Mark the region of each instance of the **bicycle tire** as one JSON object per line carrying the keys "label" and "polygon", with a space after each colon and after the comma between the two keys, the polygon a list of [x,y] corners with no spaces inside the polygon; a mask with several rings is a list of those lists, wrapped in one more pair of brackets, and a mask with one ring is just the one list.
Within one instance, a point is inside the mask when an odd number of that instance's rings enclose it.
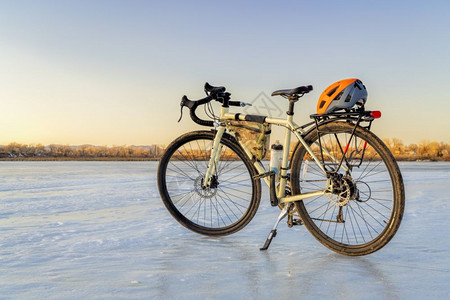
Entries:
{"label": "bicycle tire", "polygon": [[206,171],[215,134],[211,131],[195,131],[184,134],[173,141],[167,148],[160,161],[158,169],[158,187],[164,205],[175,219],[185,227],[197,233],[210,236],[220,236],[232,234],[244,228],[254,216],[259,206],[261,194],[261,180],[253,178],[257,173],[253,165],[235,139],[225,132],[221,140],[222,149],[215,176],[215,185],[209,189],[203,189],[201,185]]}
{"label": "bicycle tire", "polygon": [[[341,191],[295,202],[296,207],[305,226],[316,239],[331,250],[345,255],[356,256],[370,254],[384,247],[392,238],[399,228],[404,211],[405,203],[405,192],[401,173],[395,159],[383,142],[373,133],[361,127],[357,127],[352,141],[348,142],[355,124],[343,122],[332,122],[313,130],[306,135],[305,140],[320,160],[321,158],[320,145],[328,151],[323,158],[328,169],[338,169],[337,165],[332,163],[334,157],[339,159],[345,157],[342,165],[350,170],[349,175],[341,168],[340,175],[334,175],[337,185]],[[326,177],[314,163],[305,148],[301,146],[295,154],[292,160],[292,191],[294,195],[325,187]],[[319,132],[321,137],[319,146]]]}

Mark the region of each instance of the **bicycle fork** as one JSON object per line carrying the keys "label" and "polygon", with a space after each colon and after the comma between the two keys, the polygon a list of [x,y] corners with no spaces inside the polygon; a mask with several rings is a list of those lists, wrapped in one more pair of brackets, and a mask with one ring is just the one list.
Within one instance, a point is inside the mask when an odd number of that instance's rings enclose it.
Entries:
{"label": "bicycle fork", "polygon": [[225,132],[225,126],[219,126],[219,127],[216,133],[211,151],[211,154],[204,180],[203,179],[202,187],[206,189],[211,187],[211,183],[213,176],[216,172],[217,164],[218,164],[222,149],[222,145],[220,143],[221,140],[224,132]]}

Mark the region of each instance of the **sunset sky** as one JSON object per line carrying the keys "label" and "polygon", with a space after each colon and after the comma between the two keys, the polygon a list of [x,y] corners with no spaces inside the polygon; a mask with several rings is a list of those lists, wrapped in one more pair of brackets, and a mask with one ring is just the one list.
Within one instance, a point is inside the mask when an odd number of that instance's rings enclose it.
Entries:
{"label": "sunset sky", "polygon": [[[203,84],[207,81],[215,85],[225,85],[236,100],[252,101],[262,92],[268,95],[274,90],[312,84],[315,90],[300,100],[296,108],[296,118],[299,123],[309,121],[309,114],[314,113],[320,93],[333,82],[347,78],[361,78],[369,93],[367,108],[381,110],[384,116],[374,124],[373,131],[383,138],[398,137],[406,143],[417,143],[424,139],[450,143],[450,1],[179,1],[100,1],[0,1],[0,145],[12,142],[52,144],[138,145],[167,144],[181,133],[201,127],[192,123],[186,114],[182,122],[178,123],[180,98],[185,94],[194,99],[204,97]],[[285,100],[272,98],[283,110],[287,108]]]}

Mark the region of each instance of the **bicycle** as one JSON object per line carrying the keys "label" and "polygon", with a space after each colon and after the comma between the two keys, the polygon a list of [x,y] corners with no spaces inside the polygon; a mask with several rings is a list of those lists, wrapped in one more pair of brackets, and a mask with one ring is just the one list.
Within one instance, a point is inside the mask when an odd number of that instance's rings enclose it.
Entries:
{"label": "bicycle", "polygon": [[[381,116],[380,111],[366,111],[361,101],[348,108],[312,114],[312,122],[299,126],[293,120],[295,103],[304,95],[313,90],[312,86],[302,86],[292,89],[274,91],[271,96],[283,96],[289,103],[286,119],[229,112],[231,106],[242,107],[250,104],[238,101],[232,101],[225,87],[215,87],[206,83],[204,88],[207,97],[193,102],[184,95],[181,102],[181,121],[184,106],[189,109],[191,119],[199,125],[213,127],[210,131],[192,131],[177,137],[165,150],[158,167],[158,187],[163,203],[174,218],[185,227],[197,233],[210,236],[220,236],[232,234],[244,228],[253,218],[260,204],[262,179],[269,188],[271,205],[280,207],[281,211],[261,250],[266,250],[275,236],[280,221],[287,217],[287,226],[304,225],[317,240],[335,252],[353,256],[370,254],[380,249],[388,243],[399,228],[405,205],[405,192],[401,173],[395,159],[383,142],[370,130],[372,122]],[[262,162],[266,151],[271,125],[285,127],[281,166],[278,172],[266,170]],[[212,120],[203,120],[196,115],[196,108],[205,104],[205,110]],[[220,116],[215,116],[211,104],[212,99],[222,104]],[[247,144],[257,139],[245,139],[245,134],[238,133],[239,128],[257,136],[258,143]],[[291,137],[293,133],[298,140],[290,155]],[[330,103],[336,103],[329,97],[336,89],[327,93]],[[319,101],[318,108],[322,109],[325,103]]]}

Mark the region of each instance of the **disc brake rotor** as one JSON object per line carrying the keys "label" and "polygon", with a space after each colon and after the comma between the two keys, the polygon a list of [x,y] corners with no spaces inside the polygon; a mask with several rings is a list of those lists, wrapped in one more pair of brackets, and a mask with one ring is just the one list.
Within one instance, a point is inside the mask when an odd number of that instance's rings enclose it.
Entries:
{"label": "disc brake rotor", "polygon": [[346,206],[349,201],[352,195],[352,192],[350,184],[353,182],[350,177],[340,177],[338,178],[333,180],[333,184],[338,186],[334,188],[334,189],[333,193],[330,193],[326,194],[330,202],[334,205],[341,207]]}
{"label": "disc brake rotor", "polygon": [[217,194],[217,188],[213,188],[209,187],[207,188],[203,188],[202,184],[203,182],[203,175],[202,177],[201,175],[197,177],[194,182],[194,188],[196,192],[200,197],[209,199],[213,197]]}

